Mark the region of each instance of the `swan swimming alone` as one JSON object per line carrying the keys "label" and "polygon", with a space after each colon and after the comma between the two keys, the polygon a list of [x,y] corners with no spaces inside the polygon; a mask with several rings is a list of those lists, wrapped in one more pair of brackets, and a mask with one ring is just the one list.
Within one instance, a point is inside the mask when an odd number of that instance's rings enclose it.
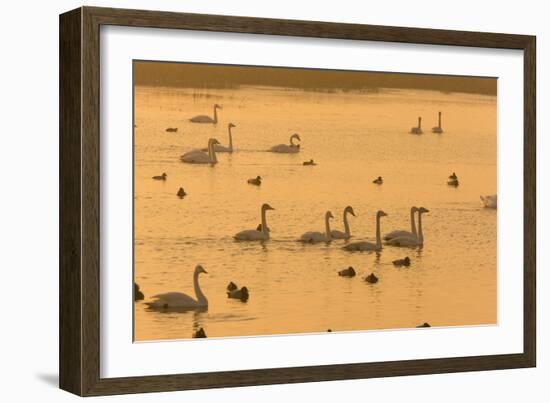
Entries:
{"label": "swan swimming alone", "polygon": [[[218,153],[233,153],[233,148],[232,133],[231,129],[235,127],[236,127],[233,123],[229,123],[228,126],[228,136],[229,146],[227,147],[220,144],[218,144],[214,145],[214,151]],[[207,147],[200,150],[203,151],[208,151]]]}
{"label": "swan swimming alone", "polygon": [[432,128],[432,132],[435,133],[439,134],[443,133],[443,130],[441,124],[441,117],[442,113],[440,112],[438,112],[438,126]]}
{"label": "swan swimming alone", "polygon": [[217,163],[216,152],[215,154],[214,146],[219,143],[217,139],[211,137],[208,142],[208,154],[200,150],[194,150],[186,153],[180,157],[181,161],[186,163],[201,164],[211,164],[213,165]]}
{"label": "swan swimming alone", "polygon": [[193,281],[194,291],[196,295],[196,299],[195,299],[188,295],[180,292],[171,292],[155,295],[152,301],[146,303],[150,308],[157,309],[184,308],[193,309],[208,308],[208,300],[200,288],[198,280],[199,274],[203,273],[207,274],[206,270],[200,265],[196,265],[193,275]]}
{"label": "swan swimming alone", "polygon": [[261,207],[261,230],[253,229],[255,230],[245,230],[238,233],[234,235],[234,240],[245,241],[260,241],[269,240],[270,236],[269,231],[266,220],[266,211],[275,209],[265,202]]}
{"label": "swan swimming alone", "polygon": [[480,196],[480,198],[484,205],[484,207],[492,209],[497,209],[497,196],[496,194],[494,195]]}
{"label": "swan swimming alone", "polygon": [[421,127],[421,122],[422,118],[420,117],[418,117],[418,126],[416,127],[412,127],[410,131],[411,134],[423,134]]}
{"label": "swan swimming alone", "polygon": [[382,249],[380,221],[381,217],[388,216],[383,210],[379,210],[376,215],[376,243],[373,243],[366,241],[353,242],[343,247],[344,250],[351,251],[379,251]]}
{"label": "swan swimming alone", "polygon": [[404,236],[393,238],[386,242],[387,246],[388,245],[403,247],[410,247],[423,246],[424,239],[422,229],[422,214],[430,212],[429,210],[421,206],[418,210],[418,233],[417,237],[411,236]]}
{"label": "swan swimming alone", "polygon": [[300,150],[300,145],[293,142],[294,139],[301,141],[299,134],[295,133],[291,136],[290,135],[289,145],[285,144],[279,144],[274,146],[269,149],[269,151],[279,153],[298,153]]}
{"label": "swan swimming alone", "polygon": [[325,215],[325,233],[313,231],[307,232],[303,234],[300,239],[301,242],[310,243],[327,242],[331,242],[332,239],[330,225],[330,218],[334,218],[331,212],[327,211]]}
{"label": "swan swimming alone", "polygon": [[205,115],[198,115],[190,119],[191,122],[196,123],[208,123],[215,124],[218,122],[217,109],[222,109],[221,105],[215,104],[213,108],[213,113],[214,117],[213,118],[209,116]]}
{"label": "swan swimming alone", "polygon": [[355,214],[353,209],[351,206],[347,206],[344,210],[343,212],[343,216],[344,232],[337,230],[333,230],[331,231],[331,235],[332,239],[343,239],[348,240],[351,236],[350,227],[348,221],[347,215],[350,214],[354,216],[355,218]]}
{"label": "swan swimming alone", "polygon": [[399,237],[404,236],[411,236],[416,238],[417,236],[417,231],[415,221],[415,214],[418,210],[418,208],[414,206],[410,208],[411,231],[401,230],[395,230],[388,233],[384,236],[384,240],[388,240]]}

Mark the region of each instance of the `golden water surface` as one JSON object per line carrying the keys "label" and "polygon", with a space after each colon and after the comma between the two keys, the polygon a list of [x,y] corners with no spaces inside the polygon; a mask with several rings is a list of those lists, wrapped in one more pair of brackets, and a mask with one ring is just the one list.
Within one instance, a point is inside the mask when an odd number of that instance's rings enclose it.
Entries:
{"label": "golden water surface", "polygon": [[[432,326],[495,324],[497,315],[496,284],[496,210],[484,209],[478,196],[496,193],[496,96],[413,90],[386,89],[364,92],[318,92],[276,87],[241,87],[237,89],[197,89],[136,86],[135,91],[135,278],[147,300],[159,292],[178,291],[194,296],[192,278],[195,265],[202,264],[209,273],[200,275],[200,286],[210,302],[207,312],[166,312],[149,310],[143,302],[135,302],[135,341],[188,338],[201,326],[209,337],[213,337],[398,328],[411,328],[428,321]],[[349,217],[353,240],[375,239],[375,212],[382,208],[389,216],[382,218],[382,232],[410,228],[409,209],[413,205],[426,207],[431,211],[423,216],[425,244],[422,250],[385,246],[381,253],[352,253],[342,250],[343,240],[307,246],[296,241],[305,231],[324,231],[324,215],[327,210],[333,211],[332,229],[343,230],[342,211],[350,204],[358,217]],[[184,164],[178,158],[189,150],[205,147],[210,136],[227,145],[227,125],[231,122],[237,126],[233,129],[235,153],[219,154],[216,166]],[[260,222],[260,205],[267,202],[277,210],[267,212],[272,239],[267,242],[235,242],[232,235],[244,229],[254,229]],[[278,154],[265,152],[270,146],[288,142],[290,134],[297,132],[302,138],[299,154]],[[247,303],[227,298],[225,290],[230,280],[251,290]],[[222,105],[218,124],[193,124],[188,118],[200,114],[212,115],[213,103]],[[437,112],[442,110],[444,135],[432,134],[429,129],[437,124]],[[418,136],[407,133],[422,115],[424,135]],[[353,265],[358,275],[353,278],[340,278],[336,272]],[[407,268],[395,268],[391,262],[409,255],[413,264]],[[454,189],[445,183],[453,170],[459,176],[460,186]],[[247,179],[260,175],[264,182],[258,187],[247,184]],[[365,282],[364,277],[373,272],[380,279],[376,285]],[[167,181],[154,181],[150,177],[167,172]],[[189,194],[181,200],[175,194],[181,186]],[[302,166],[302,162],[313,158],[318,166]],[[379,187],[371,181],[381,175],[385,183]],[[165,132],[167,127],[178,127],[178,133]]]}

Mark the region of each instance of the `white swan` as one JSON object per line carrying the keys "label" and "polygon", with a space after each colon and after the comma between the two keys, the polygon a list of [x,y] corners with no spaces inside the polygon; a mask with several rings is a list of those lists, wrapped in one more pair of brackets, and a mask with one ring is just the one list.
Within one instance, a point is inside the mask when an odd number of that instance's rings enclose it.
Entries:
{"label": "white swan", "polygon": [[[227,147],[220,144],[216,144],[214,147],[214,151],[217,152],[223,152],[232,153],[233,151],[232,133],[231,128],[237,127],[232,123],[228,123],[228,130],[229,146]],[[203,147],[202,151],[207,151],[208,149]]]}
{"label": "white swan", "polygon": [[186,153],[180,157],[182,162],[198,164],[215,164],[218,162],[215,154],[214,145],[219,144],[218,139],[211,138],[208,142],[208,153],[201,150],[194,150]]}
{"label": "white swan", "polygon": [[221,105],[215,104],[213,108],[214,109],[213,113],[214,117],[213,118],[209,116],[205,115],[198,115],[190,119],[191,122],[196,123],[210,123],[215,124],[218,122],[217,109],[222,109]]}
{"label": "white swan", "polygon": [[391,239],[385,243],[388,245],[403,247],[411,247],[422,246],[424,239],[422,229],[422,214],[430,212],[429,210],[421,206],[418,210],[418,237],[408,236],[403,236]]}
{"label": "white swan", "polygon": [[329,219],[334,218],[331,212],[327,211],[325,215],[325,233],[312,231],[302,234],[300,241],[309,243],[326,242],[331,242],[332,239]]}
{"label": "white swan", "polygon": [[497,209],[497,196],[496,194],[494,195],[480,196],[480,198],[486,208]]}
{"label": "white swan", "polygon": [[161,309],[178,308],[187,308],[191,309],[208,308],[208,300],[201,290],[198,282],[199,274],[202,273],[207,273],[205,269],[201,265],[197,265],[194,271],[193,278],[193,282],[196,299],[186,294],[178,292],[171,292],[155,295],[152,301],[145,303],[151,308]]}
{"label": "white swan", "polygon": [[270,236],[269,231],[266,220],[266,210],[276,210],[268,204],[264,203],[261,207],[261,230],[253,229],[255,230],[245,230],[238,233],[234,235],[234,239],[242,241],[258,241],[269,240]]}
{"label": "white swan", "polygon": [[347,245],[343,247],[344,250],[351,251],[379,251],[382,249],[381,234],[380,221],[381,217],[388,216],[383,210],[379,210],[376,215],[376,243],[373,243],[365,241],[354,242]]}
{"label": "white swan", "polygon": [[422,118],[420,117],[418,117],[418,126],[416,127],[412,127],[410,131],[411,134],[423,134],[421,127],[421,122]]}
{"label": "white swan", "polygon": [[388,240],[399,237],[404,236],[411,236],[416,238],[417,236],[417,231],[415,221],[415,214],[418,210],[418,208],[414,206],[410,208],[411,231],[401,230],[395,230],[389,233],[388,233],[384,236],[384,240]]}
{"label": "white swan", "polygon": [[432,128],[432,132],[435,133],[439,134],[443,133],[443,130],[441,124],[441,117],[442,113],[440,112],[438,112],[438,126]]}
{"label": "white swan", "polygon": [[299,134],[295,133],[290,137],[289,143],[290,141],[290,145],[284,144],[279,144],[274,146],[269,149],[269,151],[279,153],[298,153],[300,150],[300,145],[298,144],[294,144],[293,140],[295,139],[299,141],[301,141]]}
{"label": "white swan", "polygon": [[344,239],[346,240],[350,238],[351,234],[347,216],[348,213],[354,216],[355,218],[355,214],[353,208],[350,206],[348,206],[344,209],[343,214],[344,232],[337,230],[333,230],[331,231],[331,235],[332,239]]}

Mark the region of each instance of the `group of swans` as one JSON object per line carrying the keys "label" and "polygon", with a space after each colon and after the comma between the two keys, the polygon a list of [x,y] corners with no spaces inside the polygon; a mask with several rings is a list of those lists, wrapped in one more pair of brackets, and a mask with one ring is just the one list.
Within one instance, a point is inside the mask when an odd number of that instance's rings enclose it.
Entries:
{"label": "group of swans", "polygon": [[[438,111],[438,126],[436,126],[431,129],[432,133],[442,134],[443,132],[442,126],[441,123],[441,119],[442,113]],[[417,126],[410,129],[410,133],[420,135],[418,134],[423,134],[422,127],[421,128],[422,117],[418,117],[418,122]]]}
{"label": "group of swans", "polygon": [[[411,232],[401,230],[395,231],[385,235],[386,244],[388,245],[404,247],[412,247],[423,246],[424,239],[422,229],[422,214],[428,213],[430,211],[423,207],[417,208],[412,206],[411,211]],[[415,225],[415,212],[419,213],[418,214],[418,233]]]}

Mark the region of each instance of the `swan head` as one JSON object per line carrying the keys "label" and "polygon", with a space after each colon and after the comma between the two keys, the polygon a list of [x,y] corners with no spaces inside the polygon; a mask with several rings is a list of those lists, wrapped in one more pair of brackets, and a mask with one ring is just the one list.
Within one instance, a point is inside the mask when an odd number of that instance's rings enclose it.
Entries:
{"label": "swan head", "polygon": [[168,177],[167,176],[167,175],[164,171],[164,174],[163,172],[161,176],[164,178]]}
{"label": "swan head", "polygon": [[329,211],[327,211],[326,214],[326,218],[334,218],[331,212]]}
{"label": "swan head", "polygon": [[351,206],[347,206],[344,211],[344,213],[348,213],[354,216],[354,217],[356,216],[352,207]]}
{"label": "swan head", "polygon": [[216,145],[216,144],[220,144],[218,140],[214,138],[210,138],[209,140],[209,144]]}
{"label": "swan head", "polygon": [[207,274],[208,274],[206,270],[204,269],[202,265],[197,265],[195,269],[195,273],[198,274],[202,273]]}
{"label": "swan head", "polygon": [[383,217],[388,215],[388,214],[381,210],[380,209],[377,213],[377,217]]}
{"label": "swan head", "polygon": [[412,207],[411,207],[410,211],[412,212],[410,213],[415,213],[419,210],[418,207],[414,206]]}
{"label": "swan head", "polygon": [[229,123],[228,126],[228,128],[233,128],[237,126],[232,123]]}
{"label": "swan head", "polygon": [[262,210],[266,210],[264,211],[271,210],[275,210],[274,208],[269,205],[269,204],[266,203],[262,205]]}
{"label": "swan head", "polygon": [[222,109],[222,108],[219,104],[215,104],[214,107],[215,108]]}
{"label": "swan head", "polygon": [[290,138],[291,143],[293,139],[295,139],[299,141],[301,141],[301,139],[298,133],[294,133]]}
{"label": "swan head", "polygon": [[423,207],[420,207],[418,210],[419,214],[428,213],[429,211],[429,210]]}

